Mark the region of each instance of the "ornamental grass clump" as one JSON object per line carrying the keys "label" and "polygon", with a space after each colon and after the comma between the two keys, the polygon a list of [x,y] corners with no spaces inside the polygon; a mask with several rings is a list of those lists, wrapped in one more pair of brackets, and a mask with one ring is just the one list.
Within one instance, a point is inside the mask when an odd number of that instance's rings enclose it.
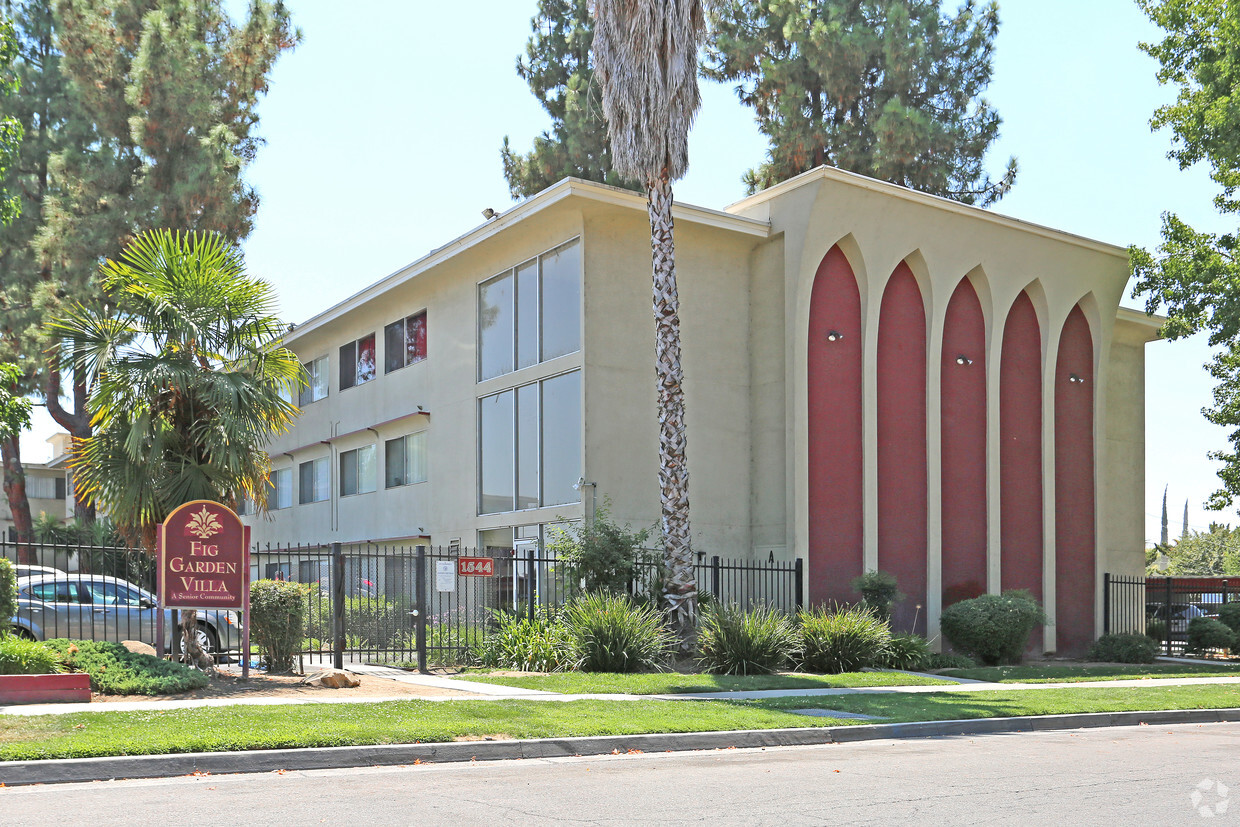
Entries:
{"label": "ornamental grass clump", "polygon": [[664,668],[677,642],[660,611],[650,604],[638,603],[626,595],[607,592],[598,592],[584,595],[571,601],[564,609],[563,619],[575,649],[575,668],[587,672],[633,672],[650,671]]}
{"label": "ornamental grass clump", "polygon": [[783,613],[761,605],[744,609],[734,605],[713,607],[703,612],[698,635],[699,665],[708,672],[730,675],[752,675],[767,674],[787,666],[797,645],[797,636],[793,625]]}
{"label": "ornamental grass clump", "polygon": [[924,637],[914,634],[898,634],[892,636],[888,644],[885,656],[879,665],[892,669],[917,671],[925,668],[931,655],[929,643]]}
{"label": "ornamental grass clump", "polygon": [[0,675],[19,675],[50,674],[63,671],[65,668],[59,655],[46,645],[37,641],[21,638],[14,635],[0,636]]}
{"label": "ornamental grass clump", "polygon": [[272,672],[287,672],[294,668],[304,638],[306,609],[306,586],[289,581],[257,580],[250,585],[250,642],[257,646],[267,668]]}
{"label": "ornamental grass clump", "polygon": [[829,609],[819,608],[801,611],[798,616],[799,647],[795,657],[798,670],[807,672],[834,673],[851,672],[878,665],[886,658],[891,635],[888,625],[869,609],[861,605]]}
{"label": "ornamental grass clump", "polygon": [[545,611],[539,611],[534,618],[507,612],[495,612],[495,628],[488,632],[479,647],[478,658],[482,666],[493,668],[540,672],[556,672],[571,668],[574,658],[573,641],[563,623],[555,616]]}
{"label": "ornamental grass clump", "polygon": [[1000,595],[988,594],[955,603],[943,610],[940,620],[942,633],[955,649],[972,657],[986,665],[1014,664],[1019,663],[1028,644],[1031,633],[1037,625],[1047,623],[1047,618],[1040,604],[1026,590],[1009,590]]}

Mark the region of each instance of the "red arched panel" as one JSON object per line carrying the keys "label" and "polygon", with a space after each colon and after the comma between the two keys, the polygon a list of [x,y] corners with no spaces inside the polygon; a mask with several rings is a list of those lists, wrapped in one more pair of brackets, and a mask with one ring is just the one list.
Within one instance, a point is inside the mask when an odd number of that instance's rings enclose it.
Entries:
{"label": "red arched panel", "polygon": [[1057,652],[1069,654],[1083,653],[1094,640],[1095,578],[1095,524],[1093,415],[1094,403],[1093,344],[1088,322],[1078,305],[1068,316],[1061,334],[1055,374],[1055,468],[1056,553],[1055,558],[1056,608],[1055,613]]}
{"label": "red arched panel", "polygon": [[853,601],[850,582],[862,573],[863,537],[861,362],[862,357],[861,304],[855,275],[838,245],[827,253],[817,271],[811,297],[808,349],[808,412],[809,508],[808,599],[813,603]]}
{"label": "red arched panel", "polygon": [[1004,328],[1000,369],[1000,568],[1002,589],[1026,589],[1042,600],[1043,544],[1042,400],[1042,344],[1037,314],[1027,294],[1022,291],[1010,309]]}
{"label": "red arched panel", "polygon": [[985,329],[981,305],[970,281],[964,278],[954,292],[946,312],[941,359],[941,462],[942,534],[941,568],[943,606],[986,592],[987,514],[986,467],[986,403]]}
{"label": "red arched panel", "polygon": [[907,599],[894,608],[893,629],[910,630],[916,617],[918,631],[924,631],[925,612],[927,535],[926,401],[927,346],[924,305],[918,284],[907,264],[901,263],[892,275],[882,297],[877,356],[878,457],[878,568],[895,576]]}

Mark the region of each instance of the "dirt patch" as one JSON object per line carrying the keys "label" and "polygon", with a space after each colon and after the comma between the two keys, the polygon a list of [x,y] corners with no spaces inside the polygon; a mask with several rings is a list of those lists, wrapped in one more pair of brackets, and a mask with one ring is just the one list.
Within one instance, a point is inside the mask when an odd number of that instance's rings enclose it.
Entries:
{"label": "dirt patch", "polygon": [[237,698],[308,699],[319,701],[338,699],[378,698],[477,697],[472,693],[435,687],[422,686],[365,674],[357,675],[361,683],[356,687],[335,689],[301,684],[303,675],[270,675],[252,670],[248,681],[242,681],[240,675],[227,671],[220,671],[212,676],[208,685],[200,689],[182,693],[156,696],[136,695],[106,695],[92,692],[92,703],[102,703],[126,701],[162,701]]}

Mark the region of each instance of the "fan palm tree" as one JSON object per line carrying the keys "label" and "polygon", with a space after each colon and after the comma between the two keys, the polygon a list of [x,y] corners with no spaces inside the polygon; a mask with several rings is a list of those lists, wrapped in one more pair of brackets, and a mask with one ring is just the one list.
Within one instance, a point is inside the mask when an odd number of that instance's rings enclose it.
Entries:
{"label": "fan palm tree", "polygon": [[[142,233],[116,259],[101,265],[101,284],[108,304],[100,309],[77,305],[51,327],[55,336],[74,343],[61,357],[88,379],[93,435],[77,442],[71,462],[79,492],[107,514],[131,541],[153,551],[156,527],[178,505],[203,498],[233,505],[244,495],[264,507],[270,461],[261,447],[289,427],[299,410],[290,400],[303,380],[299,359],[280,343],[282,325],[274,313],[274,291],[266,282],[246,275],[241,252],[216,233],[174,233],[166,230]],[[187,653],[198,663],[203,660],[196,641],[196,612],[180,612]]]}
{"label": "fan palm tree", "polygon": [[672,182],[684,175],[688,165],[687,151],[688,131],[700,105],[697,77],[697,57],[704,30],[703,0],[596,0],[593,51],[615,168],[623,178],[645,182],[652,237],[653,265],[653,304],[656,332],[655,362],[657,383],[660,463],[661,525],[664,539],[665,575],[664,594],[684,649],[691,649],[696,620],[697,594],[691,547],[683,388],[672,212]]}

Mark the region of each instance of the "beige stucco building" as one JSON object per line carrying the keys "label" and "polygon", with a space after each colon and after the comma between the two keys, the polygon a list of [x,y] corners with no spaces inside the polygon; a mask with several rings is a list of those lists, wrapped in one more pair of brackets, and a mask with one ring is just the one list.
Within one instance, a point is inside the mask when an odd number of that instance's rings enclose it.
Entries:
{"label": "beige stucco building", "polygon": [[[47,463],[23,463],[32,520],[39,520],[44,514],[60,522],[65,522],[72,518],[74,511],[74,503],[72,487],[68,480],[67,462],[69,454],[70,438],[67,433],[55,433],[46,441],[52,446],[53,456]],[[17,539],[13,531],[12,514],[6,497],[0,496],[0,535],[12,542]]]}
{"label": "beige stucco building", "polygon": [[[811,600],[848,599],[850,578],[873,567],[895,572],[908,598],[899,622],[934,635],[944,601],[1009,587],[1032,588],[1058,622],[1044,631],[1047,650],[1078,648],[1101,629],[1101,573],[1139,574],[1143,567],[1144,345],[1156,337],[1156,323],[1119,305],[1128,275],[1126,250],[824,167],[718,211],[680,204],[675,212],[694,549],[733,558],[804,558]],[[269,448],[274,472],[269,514],[248,517],[258,543],[397,542],[507,547],[557,521],[584,519],[605,495],[617,519],[650,526],[659,515],[649,232],[643,196],[569,178],[296,327],[286,339],[312,376],[296,427]]]}

